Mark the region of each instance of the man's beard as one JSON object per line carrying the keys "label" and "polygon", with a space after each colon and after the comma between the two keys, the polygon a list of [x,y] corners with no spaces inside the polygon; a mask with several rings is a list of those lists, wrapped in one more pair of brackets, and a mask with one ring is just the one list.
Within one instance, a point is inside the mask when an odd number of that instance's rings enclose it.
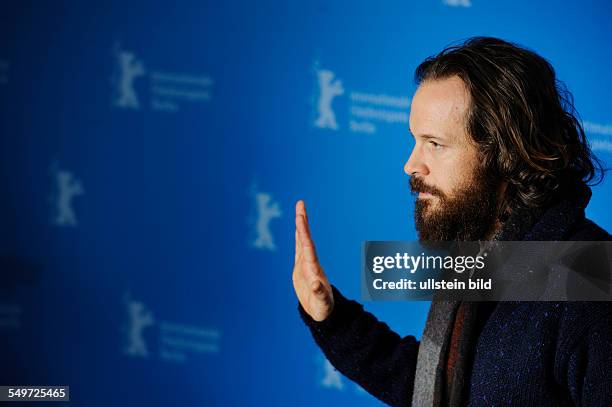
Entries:
{"label": "man's beard", "polygon": [[[436,197],[417,199],[415,206],[415,225],[421,241],[469,241],[484,240],[497,222],[498,195],[500,183],[491,173],[478,168],[470,181],[450,196],[435,188],[427,185],[419,178],[411,177],[410,184],[412,192],[428,192]],[[433,207],[433,199],[438,199],[437,206]]]}

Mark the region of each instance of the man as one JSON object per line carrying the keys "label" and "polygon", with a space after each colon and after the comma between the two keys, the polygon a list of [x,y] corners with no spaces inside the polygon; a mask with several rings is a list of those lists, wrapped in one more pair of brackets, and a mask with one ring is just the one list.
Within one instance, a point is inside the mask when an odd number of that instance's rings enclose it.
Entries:
{"label": "man", "polygon": [[[583,129],[575,117],[570,95],[556,79],[552,66],[537,54],[496,38],[476,37],[426,60],[416,70],[417,89],[410,110],[410,129],[416,144],[405,166],[413,193],[419,192],[415,206],[415,222],[420,240],[545,240],[609,240],[609,234],[585,217],[584,210],[592,194],[588,185],[602,171],[599,162],[592,156]],[[400,337],[354,301],[346,299],[327,278],[317,258],[303,201],[296,204],[296,252],[293,279],[300,315],[331,363],[341,372],[381,400],[392,405],[439,406],[523,405],[532,406],[581,405],[612,405],[612,307],[606,302],[485,302],[433,301],[421,342],[413,336]]]}

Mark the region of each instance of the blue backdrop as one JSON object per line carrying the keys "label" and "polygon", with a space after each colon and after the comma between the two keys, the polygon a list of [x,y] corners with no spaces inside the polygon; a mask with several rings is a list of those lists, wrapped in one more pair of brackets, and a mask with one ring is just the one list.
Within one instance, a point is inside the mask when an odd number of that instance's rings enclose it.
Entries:
{"label": "blue backdrop", "polygon": [[[413,203],[403,166],[413,146],[407,127],[415,66],[450,43],[475,35],[497,36],[527,46],[550,60],[572,92],[595,153],[606,162],[612,153],[612,115],[608,101],[611,92],[610,11],[606,2],[496,1],[469,0],[373,2],[286,1],[164,2],[5,2],[0,17],[0,223],[0,263],[2,278],[0,292],[1,384],[71,385],[72,405],[332,405],[379,405],[375,399],[330,367],[299,318],[292,285],[294,204],[300,197],[307,201],[312,229],[322,263],[330,279],[347,297],[359,299],[360,243],[364,240],[414,240]],[[429,303],[366,303],[366,307],[400,334],[420,337]],[[611,180],[595,188],[588,216],[610,231]]]}

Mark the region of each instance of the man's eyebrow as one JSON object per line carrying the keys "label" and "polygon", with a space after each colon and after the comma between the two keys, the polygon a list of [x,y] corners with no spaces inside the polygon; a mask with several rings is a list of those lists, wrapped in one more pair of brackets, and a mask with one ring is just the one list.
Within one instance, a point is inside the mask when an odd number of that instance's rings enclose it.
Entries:
{"label": "man's eyebrow", "polygon": [[445,140],[445,137],[433,135],[426,134],[422,134],[424,135],[419,136],[425,139],[432,139]]}
{"label": "man's eyebrow", "polygon": [[[435,139],[443,141],[446,141],[446,138],[442,136],[433,135],[429,134],[420,134],[417,136],[421,138],[426,139]],[[409,130],[410,135],[414,138],[418,137],[413,134],[413,132]]]}

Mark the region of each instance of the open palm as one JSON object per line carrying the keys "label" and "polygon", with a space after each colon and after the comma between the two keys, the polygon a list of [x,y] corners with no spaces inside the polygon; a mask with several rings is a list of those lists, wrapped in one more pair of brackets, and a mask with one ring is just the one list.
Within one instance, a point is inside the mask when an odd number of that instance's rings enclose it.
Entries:
{"label": "open palm", "polygon": [[296,205],[295,257],[295,261],[292,278],[295,291],[299,301],[303,308],[315,321],[321,321],[327,318],[333,309],[334,303],[332,288],[318,260],[314,244],[309,230],[308,219],[304,202],[301,199]]}

